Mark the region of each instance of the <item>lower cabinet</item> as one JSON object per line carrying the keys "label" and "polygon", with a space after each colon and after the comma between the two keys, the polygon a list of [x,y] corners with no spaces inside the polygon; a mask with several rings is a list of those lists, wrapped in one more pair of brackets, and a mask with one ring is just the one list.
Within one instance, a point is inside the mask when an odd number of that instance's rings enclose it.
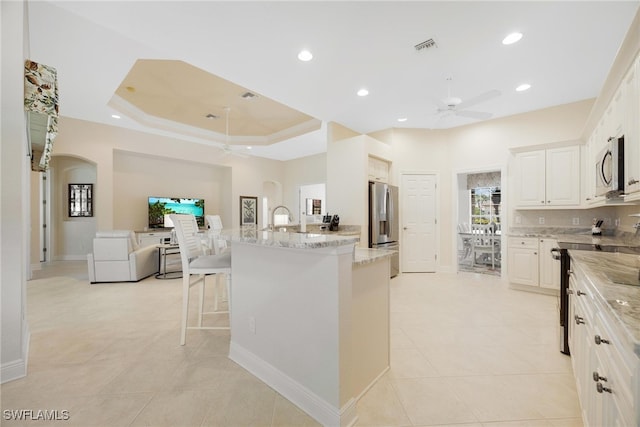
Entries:
{"label": "lower cabinet", "polygon": [[585,426],[636,426],[639,422],[634,404],[639,392],[635,388],[638,372],[639,359],[631,349],[622,345],[621,335],[615,332],[618,324],[609,311],[595,299],[595,292],[579,269],[572,262],[572,273],[569,284],[569,343],[576,384],[582,410],[582,417]]}
{"label": "lower cabinet", "polygon": [[551,249],[558,246],[556,239],[531,237],[509,237],[508,242],[508,271],[510,283],[539,288],[560,290],[560,263],[551,257]]}

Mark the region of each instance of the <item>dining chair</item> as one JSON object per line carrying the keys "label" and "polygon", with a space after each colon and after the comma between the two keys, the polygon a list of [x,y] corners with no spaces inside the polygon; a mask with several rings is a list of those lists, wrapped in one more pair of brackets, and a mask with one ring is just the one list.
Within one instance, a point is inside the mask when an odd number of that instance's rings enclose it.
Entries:
{"label": "dining chair", "polygon": [[[227,326],[203,326],[203,318],[205,314],[213,314],[230,313],[231,303],[231,252],[205,255],[195,216],[187,214],[171,214],[170,217],[174,224],[180,250],[183,273],[183,298],[180,345],[185,345],[187,329],[231,329]],[[221,275],[225,275],[228,304],[228,311],[220,311],[204,312],[205,280],[207,275],[215,275],[216,279]],[[188,326],[188,316],[190,288],[198,284],[200,289],[199,314],[196,326]],[[193,275],[196,280],[191,280]],[[217,302],[213,305],[217,307]]]}
{"label": "dining chair", "polygon": [[478,265],[478,255],[482,255],[484,260],[483,264],[491,264],[492,268],[495,268],[496,261],[499,255],[500,249],[500,237],[496,235],[490,225],[478,224],[471,224],[472,241],[471,245],[472,253],[472,265]]}

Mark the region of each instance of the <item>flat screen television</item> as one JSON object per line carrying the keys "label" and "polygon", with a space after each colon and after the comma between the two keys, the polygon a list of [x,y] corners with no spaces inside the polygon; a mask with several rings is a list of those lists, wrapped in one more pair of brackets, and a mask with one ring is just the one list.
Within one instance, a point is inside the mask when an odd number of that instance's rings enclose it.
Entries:
{"label": "flat screen television", "polygon": [[204,227],[205,214],[204,205],[204,199],[196,198],[182,198],[160,197],[148,197],[148,226],[150,229],[155,228],[169,228],[174,226],[168,216],[170,214],[193,214],[199,226]]}

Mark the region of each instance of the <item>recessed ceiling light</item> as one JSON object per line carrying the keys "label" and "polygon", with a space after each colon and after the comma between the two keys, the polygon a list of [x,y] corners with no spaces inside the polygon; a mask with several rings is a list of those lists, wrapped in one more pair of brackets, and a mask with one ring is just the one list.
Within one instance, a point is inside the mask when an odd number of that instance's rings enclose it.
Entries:
{"label": "recessed ceiling light", "polygon": [[120,119],[121,117],[121,116],[114,114],[112,114],[111,117],[115,119]]}
{"label": "recessed ceiling light", "polygon": [[406,122],[407,120],[407,118],[405,117],[401,118],[398,118],[397,121],[400,122]]}
{"label": "recessed ceiling light", "polygon": [[310,61],[313,57],[313,56],[311,52],[307,50],[302,50],[298,55],[298,59],[305,62]]}
{"label": "recessed ceiling light", "polygon": [[252,148],[252,146],[247,146],[246,148],[247,150],[251,150]]}
{"label": "recessed ceiling light", "polygon": [[525,91],[531,88],[531,85],[529,84],[525,83],[520,85],[516,88],[516,91],[520,92]]}
{"label": "recessed ceiling light", "polygon": [[359,90],[358,89],[357,95],[363,97],[368,95],[369,93],[369,91],[367,89],[363,88]]}
{"label": "recessed ceiling light", "polygon": [[502,43],[505,45],[509,45],[517,42],[523,37],[523,33],[515,32],[508,35],[503,39]]}

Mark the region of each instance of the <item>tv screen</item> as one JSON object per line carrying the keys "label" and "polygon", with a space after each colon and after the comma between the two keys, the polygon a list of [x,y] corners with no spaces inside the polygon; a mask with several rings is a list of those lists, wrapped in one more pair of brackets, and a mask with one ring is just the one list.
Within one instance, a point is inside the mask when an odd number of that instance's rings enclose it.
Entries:
{"label": "tv screen", "polygon": [[158,197],[148,197],[148,224],[149,228],[168,228],[173,226],[168,216],[170,214],[194,214],[199,227],[204,227],[205,212],[204,209],[204,199],[194,198],[180,198]]}

